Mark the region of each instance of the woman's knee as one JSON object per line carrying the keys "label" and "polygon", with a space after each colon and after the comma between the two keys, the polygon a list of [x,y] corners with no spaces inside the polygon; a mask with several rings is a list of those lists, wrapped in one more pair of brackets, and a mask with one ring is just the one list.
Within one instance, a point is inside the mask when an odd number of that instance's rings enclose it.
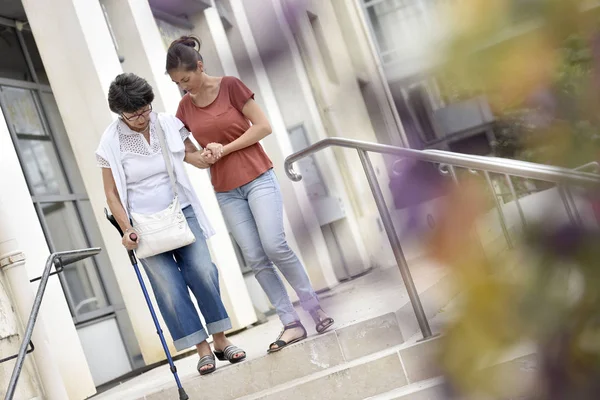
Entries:
{"label": "woman's knee", "polygon": [[202,262],[194,262],[192,266],[193,273],[194,277],[204,284],[208,284],[218,282],[219,277],[218,270],[215,264],[211,261]]}
{"label": "woman's knee", "polygon": [[263,244],[265,252],[270,261],[277,265],[279,262],[287,260],[294,256],[294,253],[288,245],[287,241],[283,240],[284,241],[274,241],[267,243]]}
{"label": "woman's knee", "polygon": [[267,260],[262,261],[261,259],[261,262],[251,263],[248,265],[251,269],[256,278],[258,275],[265,272],[269,273],[270,272],[275,272],[276,270],[272,262]]}

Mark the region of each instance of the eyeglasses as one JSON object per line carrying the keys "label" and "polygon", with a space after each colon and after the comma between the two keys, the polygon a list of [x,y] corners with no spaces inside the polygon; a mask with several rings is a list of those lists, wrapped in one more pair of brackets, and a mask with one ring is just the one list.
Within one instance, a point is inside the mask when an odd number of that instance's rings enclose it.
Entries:
{"label": "eyeglasses", "polygon": [[137,114],[128,117],[123,114],[120,115],[126,120],[130,122],[134,122],[139,120],[142,117],[147,118],[150,113],[152,110],[152,104],[149,104],[149,108]]}

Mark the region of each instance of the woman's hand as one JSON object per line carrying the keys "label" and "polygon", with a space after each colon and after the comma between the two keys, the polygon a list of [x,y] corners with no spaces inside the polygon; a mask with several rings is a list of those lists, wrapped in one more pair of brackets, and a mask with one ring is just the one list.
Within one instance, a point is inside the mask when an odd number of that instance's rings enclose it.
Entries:
{"label": "woman's hand", "polygon": [[193,153],[186,155],[186,161],[192,165],[198,168],[202,169],[206,169],[208,168],[217,161],[210,151],[206,149],[202,151],[197,151]]}
{"label": "woman's hand", "polygon": [[[131,228],[130,228],[125,231],[125,232],[122,238],[122,243],[124,247],[128,250],[135,250],[138,246],[139,239],[139,235]],[[133,232],[137,236],[135,241],[131,240],[130,236]]]}
{"label": "woman's hand", "polygon": [[223,155],[224,151],[224,146],[218,143],[210,143],[206,146],[206,150],[210,151],[215,160],[215,162],[220,159]]}

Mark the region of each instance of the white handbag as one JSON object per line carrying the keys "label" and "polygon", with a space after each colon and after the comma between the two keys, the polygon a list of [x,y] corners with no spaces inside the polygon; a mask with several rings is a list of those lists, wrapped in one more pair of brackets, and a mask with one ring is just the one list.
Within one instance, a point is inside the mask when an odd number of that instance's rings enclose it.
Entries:
{"label": "white handbag", "polygon": [[161,149],[172,187],[174,197],[172,203],[165,209],[153,214],[141,214],[130,212],[133,224],[133,228],[138,235],[138,246],[135,251],[137,258],[142,259],[183,247],[195,242],[196,239],[188,224],[179,202],[177,187],[173,172],[173,165],[169,156],[164,133],[160,123],[157,118],[156,125],[156,132],[159,139]]}

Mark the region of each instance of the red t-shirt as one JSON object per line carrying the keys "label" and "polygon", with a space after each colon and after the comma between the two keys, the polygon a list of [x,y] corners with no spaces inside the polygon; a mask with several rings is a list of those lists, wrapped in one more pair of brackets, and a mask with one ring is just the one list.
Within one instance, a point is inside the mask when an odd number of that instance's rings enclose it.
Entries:
{"label": "red t-shirt", "polygon": [[[238,79],[234,77],[224,76],[221,81],[218,95],[212,103],[204,108],[196,106],[189,94],[185,95],[180,102],[176,115],[185,125],[199,144],[204,147],[210,143],[218,143],[225,145],[237,139],[249,129],[251,125],[248,119],[243,115],[242,110],[247,101],[254,98],[254,93],[249,89]],[[210,170],[213,187],[216,192],[224,192],[233,190],[250,182],[273,167],[272,163],[260,144],[258,143],[225,156],[211,166]]]}

